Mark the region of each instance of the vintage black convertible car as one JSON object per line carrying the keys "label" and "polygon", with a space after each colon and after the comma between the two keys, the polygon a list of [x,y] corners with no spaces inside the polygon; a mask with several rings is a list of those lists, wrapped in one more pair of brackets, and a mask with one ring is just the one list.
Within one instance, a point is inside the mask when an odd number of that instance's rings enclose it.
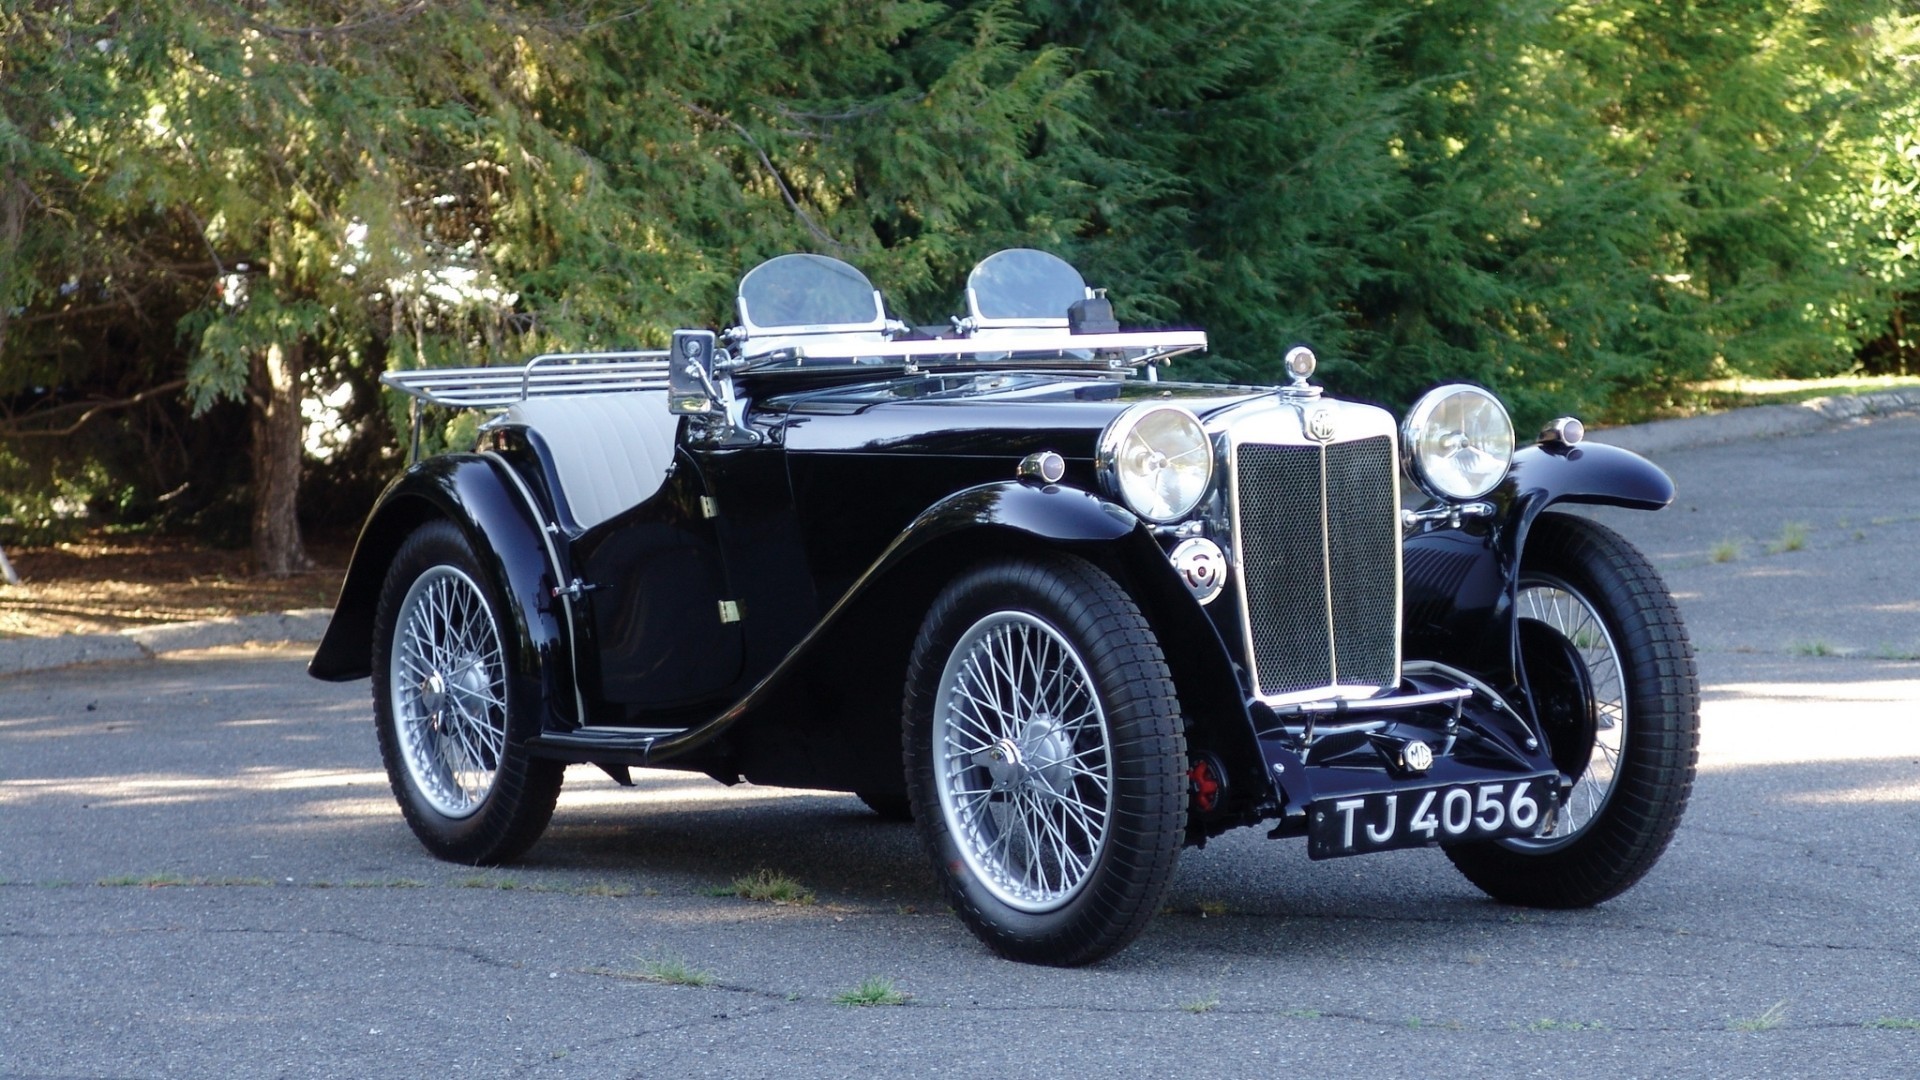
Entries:
{"label": "vintage black convertible car", "polygon": [[[1520,450],[1502,404],[1470,384],[1432,389],[1398,426],[1385,410],[1323,395],[1307,348],[1286,353],[1290,384],[1274,388],[1163,382],[1169,359],[1206,347],[1200,332],[1121,332],[1107,300],[1058,257],[1021,248],[986,258],[967,279],[965,316],[931,329],[894,322],[868,279],[845,262],[803,253],[769,260],[741,279],[732,329],[678,331],[668,352],[543,356],[521,367],[406,371],[385,380],[414,398],[416,459],[422,405],[491,410],[473,450],[418,460],[386,491],[365,527],[312,675],[336,681],[371,676],[380,750],[405,819],[431,853],[468,864],[518,857],[547,827],[568,763],[589,763],[628,783],[632,766],[698,770],[718,780],[853,791],[881,814],[912,819],[958,915],[1005,956],[1046,963],[1085,964],[1126,945],[1162,904],[1180,848],[1244,825],[1306,840],[1314,859],[1438,844],[1471,881],[1502,902],[1560,907],[1597,904],[1639,881],[1667,846],[1690,792],[1697,744],[1697,691],[1689,645],[1669,594],[1648,561],[1615,533],[1559,504],[1661,508],[1674,494],[1666,474],[1632,453],[1583,441],[1579,421],[1560,419]],[[1427,497],[1402,505],[1402,471]]]}

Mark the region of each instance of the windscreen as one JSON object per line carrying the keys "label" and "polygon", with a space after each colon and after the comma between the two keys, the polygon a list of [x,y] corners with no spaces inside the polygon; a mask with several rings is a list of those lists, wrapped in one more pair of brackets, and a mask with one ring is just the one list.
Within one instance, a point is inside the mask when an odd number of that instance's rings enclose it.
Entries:
{"label": "windscreen", "polygon": [[1001,251],[979,262],[968,278],[971,312],[975,318],[993,320],[1067,320],[1070,305],[1086,298],[1086,287],[1083,277],[1069,263],[1049,253],[1025,248]]}
{"label": "windscreen", "polygon": [[839,260],[813,254],[788,254],[766,261],[742,277],[738,291],[742,318],[754,329],[810,327],[869,327],[885,323],[872,284],[859,270]]}

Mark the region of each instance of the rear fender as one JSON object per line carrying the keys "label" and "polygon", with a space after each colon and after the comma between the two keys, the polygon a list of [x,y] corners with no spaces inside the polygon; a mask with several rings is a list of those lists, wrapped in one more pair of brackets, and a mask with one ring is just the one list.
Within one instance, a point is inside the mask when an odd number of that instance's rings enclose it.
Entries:
{"label": "rear fender", "polygon": [[1434,659],[1471,671],[1499,686],[1518,685],[1515,602],[1520,564],[1528,533],[1541,513],[1559,504],[1607,505],[1654,511],[1670,504],[1676,492],[1671,478],[1655,464],[1625,449],[1585,442],[1575,447],[1528,447],[1516,453],[1510,474],[1490,498],[1499,510],[1490,522],[1470,521],[1461,528],[1433,528],[1405,540],[1405,604],[1406,656],[1416,659]]}
{"label": "rear fender", "polygon": [[550,544],[531,502],[531,495],[502,459],[484,453],[439,456],[415,465],[386,489],[361,532],[330,624],[309,667],[309,675],[327,681],[345,681],[369,676],[375,614],[389,565],[405,538],[427,521],[445,519],[460,528],[483,564],[497,595],[507,600],[503,629],[510,639],[510,677],[523,707],[571,710],[575,703],[566,633],[566,598],[556,600],[553,589],[562,578],[559,551]]}

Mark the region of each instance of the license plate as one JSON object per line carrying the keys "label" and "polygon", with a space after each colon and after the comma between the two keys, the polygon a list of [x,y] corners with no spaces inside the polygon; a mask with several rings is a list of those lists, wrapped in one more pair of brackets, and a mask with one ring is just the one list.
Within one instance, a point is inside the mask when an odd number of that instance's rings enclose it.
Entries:
{"label": "license plate", "polygon": [[1430,844],[1535,835],[1552,817],[1557,789],[1557,776],[1546,774],[1505,781],[1362,793],[1316,801],[1308,807],[1309,856],[1317,860]]}

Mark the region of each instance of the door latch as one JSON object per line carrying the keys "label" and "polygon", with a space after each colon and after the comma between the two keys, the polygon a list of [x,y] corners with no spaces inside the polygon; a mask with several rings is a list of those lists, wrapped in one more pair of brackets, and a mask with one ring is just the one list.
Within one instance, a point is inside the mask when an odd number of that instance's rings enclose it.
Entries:
{"label": "door latch", "polygon": [[564,596],[570,600],[578,601],[585,593],[603,588],[601,584],[587,583],[576,577],[564,586],[555,586],[551,588],[550,595],[556,599]]}

